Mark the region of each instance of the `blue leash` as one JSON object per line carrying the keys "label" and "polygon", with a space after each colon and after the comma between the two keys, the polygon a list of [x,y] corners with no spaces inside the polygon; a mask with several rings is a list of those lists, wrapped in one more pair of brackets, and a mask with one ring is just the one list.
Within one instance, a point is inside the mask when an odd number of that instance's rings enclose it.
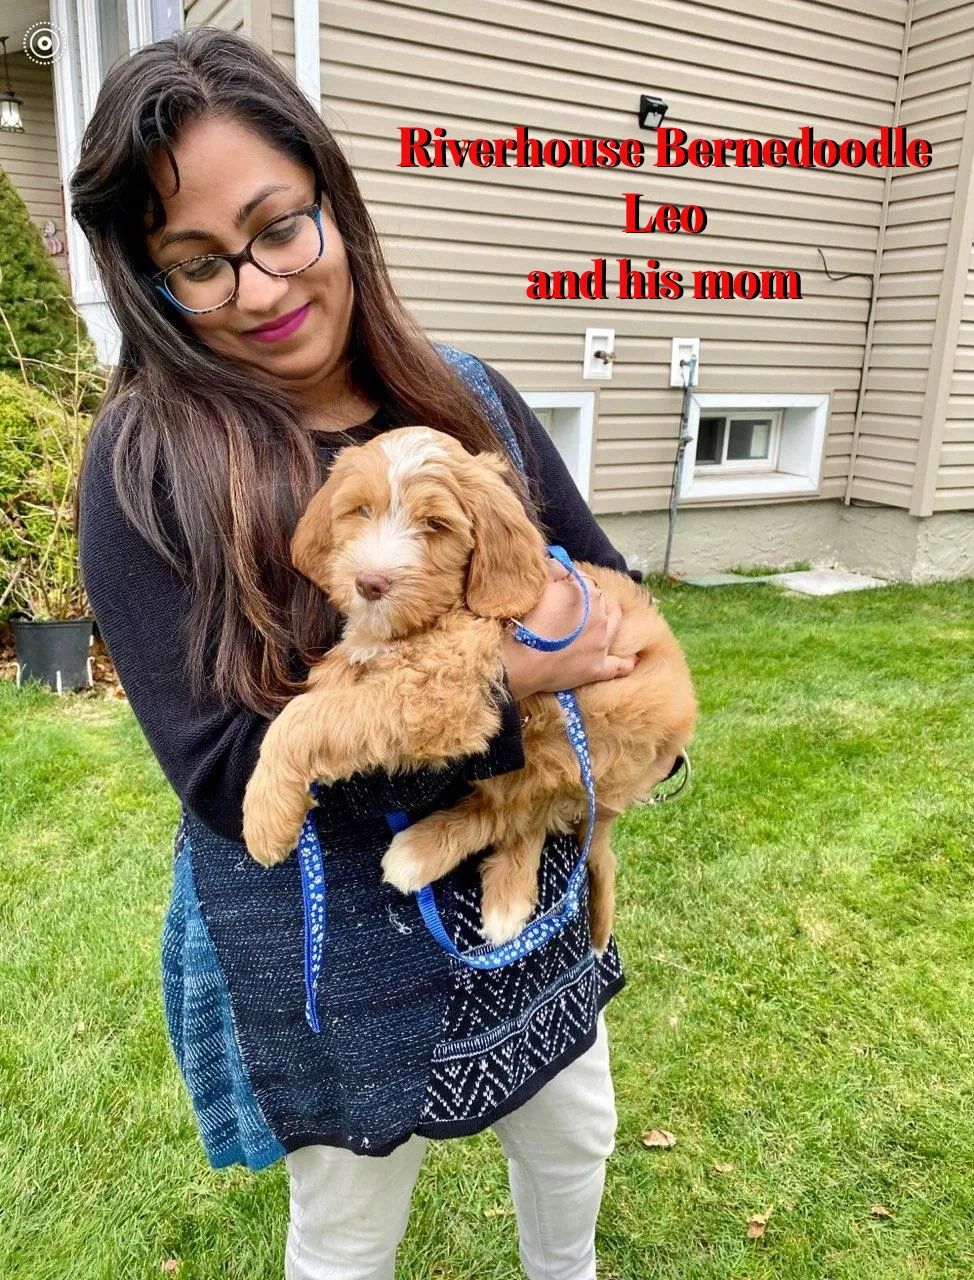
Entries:
{"label": "blue leash", "polygon": [[[445,929],[436,904],[432,885],[426,886],[417,893],[417,904],[427,928],[442,948],[469,967],[486,970],[504,967],[533,952],[555,935],[578,912],[581,889],[595,818],[596,802],[587,737],[575,694],[570,691],[561,691],[556,695],[565,712],[567,734],[578,759],[588,801],[588,824],[584,844],[561,900],[531,923],[515,938],[493,947],[488,944],[460,952]],[[577,627],[565,637],[553,640],[542,637],[519,623],[513,633],[516,640],[536,650],[555,651],[564,648],[576,639],[583,629],[588,617],[590,604],[588,588],[562,546],[548,545],[547,552],[567,568],[582,589],[584,602],[582,617]],[[398,831],[410,824],[404,812],[385,816],[393,830]]]}
{"label": "blue leash", "polygon": [[[556,694],[565,714],[567,735],[578,759],[587,797],[588,822],[584,843],[561,900],[542,915],[531,921],[517,937],[494,947],[487,943],[461,953],[447,932],[437,907],[432,885],[427,885],[416,894],[417,905],[428,930],[443,950],[472,969],[491,970],[505,967],[532,953],[553,937],[577,914],[595,820],[596,802],[588,742],[578,704],[573,691],[565,690]],[[305,968],[306,1018],[313,1032],[320,1032],[317,1014],[317,990],[326,938],[324,861],[311,810],[304,822],[297,849],[300,866],[305,924]],[[540,651],[557,651],[572,643],[583,630],[590,611],[589,593],[583,578],[562,546],[548,545],[547,552],[565,566],[581,587],[584,603],[581,621],[569,635],[553,640],[540,636],[518,622],[513,634],[517,641]],[[384,816],[394,834],[410,825],[407,812],[395,811]],[[319,794],[318,784],[312,781],[311,790],[316,800]]]}

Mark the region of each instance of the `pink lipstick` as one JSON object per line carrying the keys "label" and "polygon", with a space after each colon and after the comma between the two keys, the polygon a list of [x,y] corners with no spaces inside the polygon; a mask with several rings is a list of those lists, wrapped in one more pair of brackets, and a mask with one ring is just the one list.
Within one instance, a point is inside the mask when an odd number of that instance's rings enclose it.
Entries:
{"label": "pink lipstick", "polygon": [[289,336],[297,330],[303,322],[310,308],[310,302],[297,310],[288,314],[269,324],[259,326],[245,331],[247,336],[261,342],[276,342]]}

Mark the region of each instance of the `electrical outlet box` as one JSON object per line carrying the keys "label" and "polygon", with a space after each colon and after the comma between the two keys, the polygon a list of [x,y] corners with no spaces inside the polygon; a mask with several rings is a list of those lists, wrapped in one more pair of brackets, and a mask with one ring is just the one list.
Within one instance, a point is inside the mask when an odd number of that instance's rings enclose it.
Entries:
{"label": "electrical outlet box", "polygon": [[[612,380],[612,368],[615,357],[614,347],[615,333],[614,329],[600,328],[587,328],[585,332],[585,340],[583,364],[583,379]],[[598,355],[601,351],[607,354],[608,358]]]}
{"label": "electrical outlet box", "polygon": [[692,356],[696,356],[697,362],[693,372],[691,385],[697,385],[699,377],[700,343],[699,338],[673,338],[671,349],[670,386],[684,387],[686,370],[681,366],[681,362],[688,359]]}

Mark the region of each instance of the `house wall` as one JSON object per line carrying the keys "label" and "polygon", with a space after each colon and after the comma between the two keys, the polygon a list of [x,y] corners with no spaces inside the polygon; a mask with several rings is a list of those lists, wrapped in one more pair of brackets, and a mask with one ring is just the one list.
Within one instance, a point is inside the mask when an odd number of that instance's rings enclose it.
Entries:
{"label": "house wall", "polygon": [[[51,68],[37,65],[21,54],[8,54],[10,78],[18,97],[23,98],[22,117],[25,128],[23,133],[0,132],[0,164],[25,202],[32,221],[40,229],[51,219],[62,242],[66,244],[64,211],[59,173]],[[67,252],[51,256],[53,260],[67,276]]]}
{"label": "house wall", "polygon": [[211,25],[242,33],[255,41],[268,51],[272,50],[271,19],[271,0],[184,0],[183,19],[184,27]]}
{"label": "house wall", "polygon": [[217,26],[232,31],[244,31],[244,0],[190,0],[184,5],[183,18],[184,28],[207,25]]}
{"label": "house wall", "polygon": [[[866,137],[894,118],[909,0],[867,0],[863,3],[659,0],[619,0],[610,23],[577,0],[553,8],[519,0],[442,0],[417,6],[381,0],[323,0],[320,10],[324,117],[344,143],[384,241],[396,283],[433,338],[450,340],[493,362],[522,390],[598,390],[591,506],[597,515],[659,509],[667,504],[682,393],[668,386],[671,337],[701,338],[700,391],[830,393],[831,405],[822,498],[841,498],[845,491],[866,333],[869,280],[828,281],[817,249],[824,248],[832,273],[874,272],[885,195],[886,175],[875,170],[707,169],[600,171],[568,169],[399,170],[399,125],[441,125],[457,136],[506,136],[523,123],[537,136],[639,135],[636,113],[640,88],[660,93],[671,104],[667,121],[694,135],[790,136],[811,122],[819,135]],[[796,301],[529,302],[524,281],[529,269],[589,268],[595,256],[630,257],[636,267],[651,256],[688,277],[700,266],[799,269],[805,296]],[[709,228],[699,237],[626,235],[623,192],[643,191],[646,203],[701,203],[709,211]],[[615,327],[617,358],[610,385],[581,380],[584,329],[597,323]],[[873,385],[872,413],[887,413],[898,389],[895,367]],[[284,10],[275,8],[275,52],[294,55]]]}
{"label": "house wall", "polygon": [[272,49],[275,57],[294,79],[295,76],[294,0],[271,0],[271,31]]}
{"label": "house wall", "polygon": [[[838,568],[899,582],[918,583],[974,577],[974,513],[962,511],[939,512],[922,519],[903,509],[878,505],[783,501],[772,505],[679,509],[674,534],[669,572],[680,576],[758,565],[784,568],[798,561],[808,561],[812,568]],[[602,516],[599,521],[614,546],[625,556],[629,565],[654,574],[662,569],[668,532],[666,512],[655,512]]]}
{"label": "house wall", "polygon": [[923,171],[895,171],[891,174],[887,216],[879,270],[875,325],[865,378],[865,390],[849,496],[908,509],[917,516],[974,505],[974,470],[964,468],[963,439],[974,441],[971,412],[974,396],[964,402],[964,388],[974,380],[974,366],[966,355],[956,368],[954,355],[961,332],[961,309],[971,247],[971,165],[974,154],[974,115],[971,89],[974,70],[974,6],[964,0],[915,0],[905,37],[906,56],[899,122],[934,142],[932,165]]}
{"label": "house wall", "polygon": [[933,502],[936,510],[974,510],[974,244],[966,254],[965,288],[945,417],[937,478],[937,492]]}

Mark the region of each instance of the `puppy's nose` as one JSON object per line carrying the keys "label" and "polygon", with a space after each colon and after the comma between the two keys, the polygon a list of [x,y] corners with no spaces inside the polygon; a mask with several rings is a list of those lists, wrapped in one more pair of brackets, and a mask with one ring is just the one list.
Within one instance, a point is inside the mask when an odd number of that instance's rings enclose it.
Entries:
{"label": "puppy's nose", "polygon": [[355,584],[358,593],[367,600],[374,600],[378,599],[388,592],[391,586],[391,581],[386,575],[370,572],[363,572],[356,575]]}

